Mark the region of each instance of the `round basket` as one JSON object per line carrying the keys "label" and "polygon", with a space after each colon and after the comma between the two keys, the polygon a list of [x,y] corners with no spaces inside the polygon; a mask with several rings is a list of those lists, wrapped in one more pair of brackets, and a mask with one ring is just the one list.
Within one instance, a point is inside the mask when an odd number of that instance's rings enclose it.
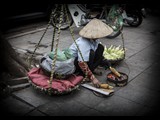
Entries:
{"label": "round basket", "polygon": [[126,73],[118,72],[122,75],[121,76],[119,79],[116,75],[113,75],[115,74],[111,72],[107,74],[107,83],[112,86],[117,87],[121,87],[127,85],[128,81],[128,75],[124,74]]}
{"label": "round basket", "polygon": [[124,60],[126,58],[124,57],[120,59],[113,60],[105,59],[112,64],[117,64]]}
{"label": "round basket", "polygon": [[52,82],[53,83],[49,84],[50,80],[50,77],[46,76],[42,70],[41,68],[33,68],[28,72],[27,76],[28,74],[29,81],[34,88],[37,89],[37,90],[50,95],[61,95],[66,94],[72,92],[72,91],[77,89],[83,80],[83,76],[78,76],[73,74],[67,79],[63,79],[65,80],[53,78]]}
{"label": "round basket", "polygon": [[[105,56],[104,54],[106,54],[106,53],[104,53],[103,56],[105,60],[106,60],[112,64],[115,64],[120,62],[125,59],[125,52],[124,47],[123,47],[124,54],[121,55],[124,57],[118,58],[118,57],[114,59],[110,59],[106,57]],[[109,47],[108,50],[106,47],[105,49],[107,52],[107,54],[109,54],[112,56],[110,52],[112,51],[108,51]],[[113,47],[111,48],[116,48],[117,50],[117,46],[113,46],[112,44]],[[122,48],[118,48],[121,49],[122,49]],[[114,53],[114,52],[113,51],[113,53]]]}
{"label": "round basket", "polygon": [[31,79],[29,79],[29,83],[33,86],[33,88],[45,94],[52,95],[50,96],[57,95],[63,95],[71,93],[73,91],[77,90],[79,87],[79,85],[77,85],[73,88],[69,88],[68,90],[61,92],[58,91],[52,88],[51,89],[42,87],[34,83],[33,83]]}

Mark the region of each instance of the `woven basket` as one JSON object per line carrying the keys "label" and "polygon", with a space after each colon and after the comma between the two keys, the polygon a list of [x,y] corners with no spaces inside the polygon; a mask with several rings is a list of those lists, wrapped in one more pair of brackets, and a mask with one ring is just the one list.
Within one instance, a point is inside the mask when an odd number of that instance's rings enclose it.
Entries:
{"label": "woven basket", "polygon": [[106,60],[112,64],[117,64],[124,60],[125,58],[124,56],[123,58],[114,60],[107,60],[106,58]]}
{"label": "woven basket", "polygon": [[82,81],[83,83],[83,76],[73,75],[75,74],[70,75],[70,77],[69,78],[64,80],[60,79],[53,78],[52,83],[52,84],[50,87],[49,80],[50,82],[50,77],[46,76],[42,70],[41,68],[33,68],[28,72],[27,76],[28,75],[29,80],[28,80],[35,89],[44,93],[51,95],[60,95],[67,94],[73,91],[74,90],[78,89],[80,84],[81,84]]}
{"label": "woven basket", "polygon": [[126,73],[118,72],[122,75],[123,79],[122,80],[114,79],[110,78],[109,75],[111,75],[116,76],[111,72],[107,74],[107,83],[111,85],[111,86],[120,87],[127,85],[128,81],[128,75],[124,74]]}
{"label": "woven basket", "polygon": [[50,89],[50,92],[49,89],[44,88],[35,84],[29,79],[29,83],[33,86],[33,88],[45,94],[53,96],[54,95],[63,95],[68,94],[76,90],[78,90],[79,86],[80,85],[76,85],[74,88],[69,88],[69,89],[63,92],[56,91],[55,89]]}
{"label": "woven basket", "polygon": [[[105,60],[106,60],[112,64],[116,64],[120,62],[125,59],[125,51],[124,54],[122,58],[113,60],[111,59],[106,59],[104,56]],[[115,45],[115,47],[116,47],[116,46]]]}

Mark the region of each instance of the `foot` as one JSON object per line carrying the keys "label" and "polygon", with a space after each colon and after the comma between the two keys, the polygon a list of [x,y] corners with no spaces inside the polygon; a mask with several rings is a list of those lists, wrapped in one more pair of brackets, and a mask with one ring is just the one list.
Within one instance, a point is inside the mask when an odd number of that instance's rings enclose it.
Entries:
{"label": "foot", "polygon": [[98,70],[100,69],[95,69],[93,72],[93,74],[100,76],[102,76],[102,71]]}

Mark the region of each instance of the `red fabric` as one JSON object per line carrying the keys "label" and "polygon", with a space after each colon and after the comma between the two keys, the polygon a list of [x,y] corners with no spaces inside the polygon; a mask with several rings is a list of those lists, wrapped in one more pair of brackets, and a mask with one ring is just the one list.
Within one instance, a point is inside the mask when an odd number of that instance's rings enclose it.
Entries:
{"label": "red fabric", "polygon": [[[68,88],[72,88],[79,84],[83,79],[83,76],[79,76],[71,75],[68,79],[64,80],[59,80],[54,78],[52,82],[52,88],[60,92],[66,91]],[[50,79],[51,78],[43,74],[43,70],[42,72],[41,68],[34,68],[32,69],[28,72],[28,76],[32,82],[38,86],[45,88],[49,88],[49,86],[48,82]]]}

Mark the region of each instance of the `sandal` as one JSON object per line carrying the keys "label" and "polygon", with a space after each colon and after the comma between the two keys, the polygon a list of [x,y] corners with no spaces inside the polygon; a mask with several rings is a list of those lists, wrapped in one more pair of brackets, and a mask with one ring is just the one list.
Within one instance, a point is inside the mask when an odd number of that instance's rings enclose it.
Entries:
{"label": "sandal", "polygon": [[97,69],[96,68],[93,72],[93,74],[100,76],[102,76],[102,71],[101,71]]}

